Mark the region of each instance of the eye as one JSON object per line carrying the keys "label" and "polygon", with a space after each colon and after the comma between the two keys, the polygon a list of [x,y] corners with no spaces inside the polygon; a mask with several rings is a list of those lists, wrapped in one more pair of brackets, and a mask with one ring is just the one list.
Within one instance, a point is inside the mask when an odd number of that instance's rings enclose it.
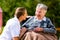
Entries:
{"label": "eye", "polygon": [[41,11],[38,12],[41,13]]}

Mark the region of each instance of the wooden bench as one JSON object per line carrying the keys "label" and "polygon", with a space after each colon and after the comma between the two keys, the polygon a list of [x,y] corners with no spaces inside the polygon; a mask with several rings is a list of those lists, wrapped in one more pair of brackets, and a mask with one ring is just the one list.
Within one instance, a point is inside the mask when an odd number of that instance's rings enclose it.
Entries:
{"label": "wooden bench", "polygon": [[55,29],[60,32],[60,27],[58,28]]}
{"label": "wooden bench", "polygon": [[56,34],[59,40],[60,36],[60,27],[58,27],[57,29],[56,27],[57,33],[58,34]]}

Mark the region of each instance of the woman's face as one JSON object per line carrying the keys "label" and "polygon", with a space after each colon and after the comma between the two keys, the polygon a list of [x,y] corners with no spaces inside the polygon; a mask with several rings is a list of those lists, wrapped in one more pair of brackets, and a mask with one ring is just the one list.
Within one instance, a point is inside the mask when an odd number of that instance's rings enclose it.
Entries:
{"label": "woman's face", "polygon": [[24,21],[22,20],[26,20],[27,16],[27,11],[25,9],[25,14],[21,16],[21,20]]}
{"label": "woman's face", "polygon": [[37,17],[44,17],[46,13],[46,10],[42,8],[37,8],[35,14]]}
{"label": "woman's face", "polygon": [[23,20],[26,20],[27,16],[27,11],[25,11],[25,14],[23,16]]}

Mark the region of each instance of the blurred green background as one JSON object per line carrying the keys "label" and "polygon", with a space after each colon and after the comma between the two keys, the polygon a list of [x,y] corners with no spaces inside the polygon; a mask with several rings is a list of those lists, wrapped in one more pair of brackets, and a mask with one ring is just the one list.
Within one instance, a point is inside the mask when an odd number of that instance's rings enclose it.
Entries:
{"label": "blurred green background", "polygon": [[28,13],[28,15],[33,15],[31,16],[35,15],[35,9],[37,4],[39,3],[43,3],[47,5],[48,7],[48,11],[46,15],[48,17],[52,20],[53,24],[57,27],[60,27],[60,0],[0,0],[0,7],[2,8],[3,12],[3,25],[4,27],[8,19],[12,18],[14,15],[15,9],[18,7],[25,7],[27,9]]}

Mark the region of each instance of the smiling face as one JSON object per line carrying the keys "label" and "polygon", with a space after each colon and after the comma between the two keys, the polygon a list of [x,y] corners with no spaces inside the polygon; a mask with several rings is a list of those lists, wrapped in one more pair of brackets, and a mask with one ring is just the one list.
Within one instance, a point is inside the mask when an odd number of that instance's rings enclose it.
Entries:
{"label": "smiling face", "polygon": [[15,16],[17,17],[20,22],[21,22],[26,19],[27,16],[27,12],[26,8],[22,7],[18,7],[15,12]]}
{"label": "smiling face", "polygon": [[45,15],[47,10],[46,10],[43,8],[37,8],[35,14],[38,18],[43,18]]}
{"label": "smiling face", "polygon": [[19,18],[20,21],[26,20],[28,13],[27,15],[27,10],[25,10],[24,13],[24,15],[21,15]]}
{"label": "smiling face", "polygon": [[47,11],[47,7],[48,8],[45,4],[39,4],[41,3],[37,4],[35,15],[38,19],[42,19],[45,15]]}
{"label": "smiling face", "polygon": [[25,13],[26,14],[22,15],[22,20],[26,20],[27,16],[28,15],[26,10],[25,9]]}

